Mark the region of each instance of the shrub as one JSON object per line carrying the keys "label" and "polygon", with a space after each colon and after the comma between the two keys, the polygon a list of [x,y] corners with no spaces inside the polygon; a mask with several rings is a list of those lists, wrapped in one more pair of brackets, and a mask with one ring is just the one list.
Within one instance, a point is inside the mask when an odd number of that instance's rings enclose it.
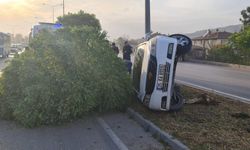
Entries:
{"label": "shrub", "polygon": [[230,43],[233,48],[236,49],[237,49],[238,52],[241,57],[240,64],[249,65],[250,65],[250,26],[246,26],[245,25],[244,30],[241,31],[241,32],[233,34],[233,35],[230,39]]}
{"label": "shrub", "polygon": [[232,48],[228,46],[224,46],[220,47],[217,47],[210,50],[208,56],[208,60],[216,61],[220,62],[224,62],[233,63],[237,62],[239,58],[238,59],[238,55],[234,52]]}
{"label": "shrub", "polygon": [[222,47],[217,47],[210,50],[208,56],[208,60],[220,62],[230,63],[239,64],[248,65],[249,60],[244,58],[248,55],[243,55],[240,50],[237,50],[233,48],[230,46],[220,46]]}
{"label": "shrub", "polygon": [[126,107],[129,101],[132,90],[131,82],[123,63],[112,51],[106,38],[106,33],[90,26],[81,26],[76,27],[66,27],[53,33],[43,32],[32,41],[30,45],[30,49],[25,52],[21,55],[16,57],[4,71],[1,81],[0,109],[1,117],[15,120],[28,127],[51,124],[56,124],[78,118],[93,111],[101,112],[106,111],[122,109]]}

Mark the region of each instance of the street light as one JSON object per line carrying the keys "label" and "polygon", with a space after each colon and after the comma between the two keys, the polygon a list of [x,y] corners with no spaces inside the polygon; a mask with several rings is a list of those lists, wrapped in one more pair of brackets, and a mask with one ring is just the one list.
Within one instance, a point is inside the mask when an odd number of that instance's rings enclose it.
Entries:
{"label": "street light", "polygon": [[63,0],[63,4],[62,2],[63,6],[63,17],[65,14],[65,1]]}
{"label": "street light", "polygon": [[145,34],[149,34],[151,31],[151,19],[150,14],[151,16],[150,11],[150,0],[145,0]]}
{"label": "street light", "polygon": [[150,6],[150,0],[145,0],[145,38],[148,39],[150,37],[151,33],[151,21]]}
{"label": "street light", "polygon": [[64,14],[64,0],[63,1],[63,3],[61,4],[51,5],[44,3],[43,4],[43,5],[47,5],[52,7],[53,11],[52,15],[53,17],[53,23],[55,23],[54,19],[55,17],[55,7],[62,6],[63,6],[63,16]]}
{"label": "street light", "polygon": [[[55,7],[62,6],[63,5],[64,8],[64,5],[62,4],[57,4],[58,5],[54,5],[52,6],[53,10],[53,23],[55,23],[54,20],[54,13]],[[63,14],[64,16],[64,11]]]}

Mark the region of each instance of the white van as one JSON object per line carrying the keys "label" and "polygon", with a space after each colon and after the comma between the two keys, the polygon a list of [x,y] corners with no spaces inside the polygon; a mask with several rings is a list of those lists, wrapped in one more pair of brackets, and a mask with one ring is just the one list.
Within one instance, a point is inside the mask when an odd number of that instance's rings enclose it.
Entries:
{"label": "white van", "polygon": [[0,32],[0,56],[3,58],[5,58],[9,56],[11,45],[11,35],[9,34],[7,34]]}
{"label": "white van", "polygon": [[171,110],[177,110],[181,108],[184,102],[183,98],[182,98],[178,89],[175,89],[174,83],[175,73],[178,57],[187,52],[191,50],[192,44],[191,39],[183,35],[178,34],[170,36],[162,35],[158,34],[158,35],[152,37],[147,41],[141,44],[136,47],[135,52],[134,61],[132,71],[133,84],[138,97],[142,103],[151,109],[156,110],[168,111]]}

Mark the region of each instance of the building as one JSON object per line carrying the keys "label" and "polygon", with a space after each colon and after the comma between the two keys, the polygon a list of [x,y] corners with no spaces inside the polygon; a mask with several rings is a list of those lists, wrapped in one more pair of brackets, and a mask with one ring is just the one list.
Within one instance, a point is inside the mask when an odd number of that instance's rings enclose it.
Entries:
{"label": "building", "polygon": [[206,34],[200,37],[194,38],[192,39],[193,43],[193,50],[192,55],[194,58],[203,59],[208,55],[209,50],[213,49],[213,48],[222,46],[228,44],[229,40],[229,37],[233,34],[225,31],[221,32],[218,30],[214,32],[213,32],[210,30],[208,30]]}

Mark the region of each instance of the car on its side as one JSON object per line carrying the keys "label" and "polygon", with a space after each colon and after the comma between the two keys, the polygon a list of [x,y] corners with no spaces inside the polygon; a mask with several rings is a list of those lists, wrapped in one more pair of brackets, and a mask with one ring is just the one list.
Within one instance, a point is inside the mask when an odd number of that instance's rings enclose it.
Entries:
{"label": "car on its side", "polygon": [[142,103],[151,109],[156,110],[168,111],[172,110],[176,110],[180,109],[183,105],[184,101],[180,94],[179,90],[176,88],[174,83],[176,66],[178,61],[178,59],[181,55],[190,51],[192,46],[191,39],[183,35],[177,34],[169,36],[158,34],[153,36],[147,41],[138,45],[135,49],[135,53],[133,66],[132,71],[133,84],[138,97]]}

